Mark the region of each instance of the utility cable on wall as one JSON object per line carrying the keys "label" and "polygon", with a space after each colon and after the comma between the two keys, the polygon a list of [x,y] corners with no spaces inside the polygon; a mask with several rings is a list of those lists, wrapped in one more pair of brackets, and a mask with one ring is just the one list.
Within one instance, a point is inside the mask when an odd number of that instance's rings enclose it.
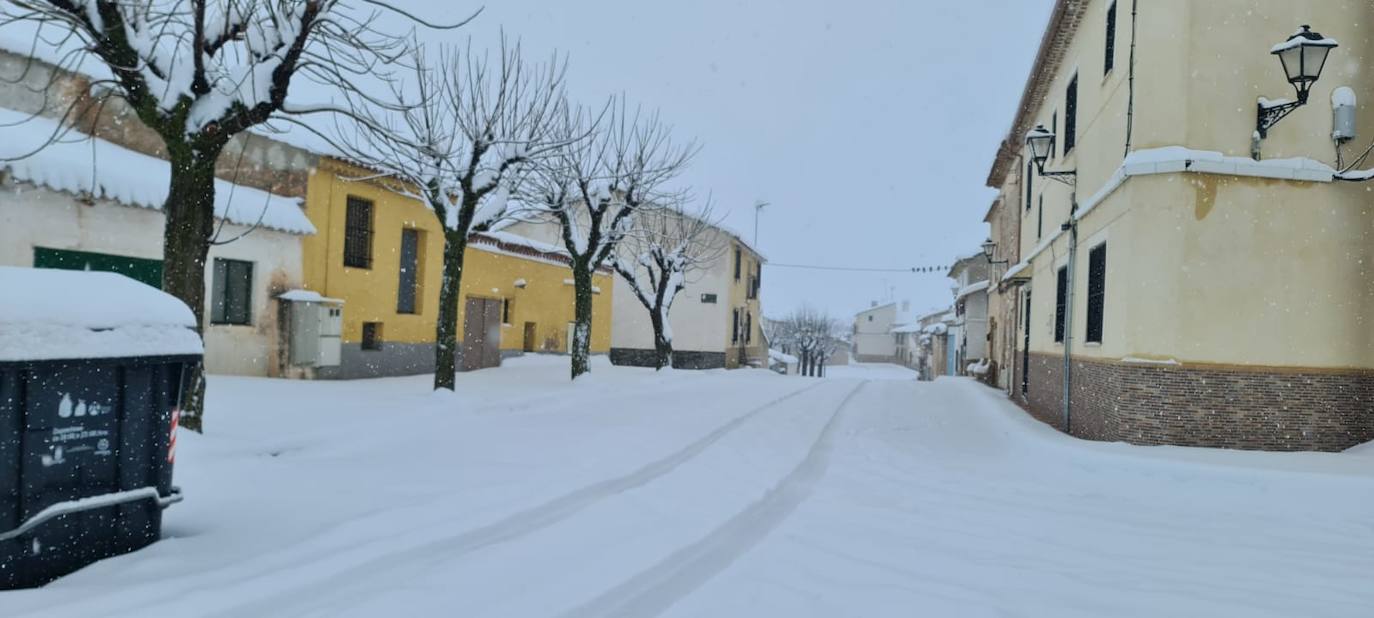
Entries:
{"label": "utility cable on wall", "polygon": [[764,267],[772,267],[830,271],[857,272],[917,273],[946,273],[950,270],[951,266],[926,266],[903,268],[879,268],[813,265],[795,264],[786,264],[766,262]]}

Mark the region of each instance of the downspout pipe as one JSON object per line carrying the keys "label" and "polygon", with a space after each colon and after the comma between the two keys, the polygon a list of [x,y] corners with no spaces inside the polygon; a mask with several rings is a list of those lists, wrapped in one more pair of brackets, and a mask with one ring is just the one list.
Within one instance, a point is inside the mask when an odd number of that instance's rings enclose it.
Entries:
{"label": "downspout pipe", "polygon": [[1128,99],[1126,117],[1125,156],[1129,156],[1132,148],[1134,111],[1134,88],[1136,61],[1137,15],[1137,0],[1132,0],[1131,17],[1131,39],[1128,64]]}
{"label": "downspout pipe", "polygon": [[1063,414],[1065,433],[1072,435],[1072,410],[1071,399],[1072,367],[1073,317],[1077,246],[1078,246],[1078,223],[1076,215],[1077,206],[1076,191],[1071,200],[1071,215],[1063,227],[1069,234],[1069,255],[1066,270],[1066,284],[1063,374]]}

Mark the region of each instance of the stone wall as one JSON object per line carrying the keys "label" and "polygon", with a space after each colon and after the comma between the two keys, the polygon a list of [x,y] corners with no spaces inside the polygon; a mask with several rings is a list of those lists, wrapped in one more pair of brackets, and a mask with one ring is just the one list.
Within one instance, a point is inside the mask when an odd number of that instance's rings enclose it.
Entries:
{"label": "stone wall", "polygon": [[[1121,441],[1146,445],[1172,445],[1279,451],[1337,451],[1374,439],[1374,371],[1133,364],[1075,359],[1073,363],[1071,434],[1088,439]],[[1062,405],[1062,357],[1035,353],[1031,357],[1029,394],[1023,403],[1032,416],[1063,431]]]}

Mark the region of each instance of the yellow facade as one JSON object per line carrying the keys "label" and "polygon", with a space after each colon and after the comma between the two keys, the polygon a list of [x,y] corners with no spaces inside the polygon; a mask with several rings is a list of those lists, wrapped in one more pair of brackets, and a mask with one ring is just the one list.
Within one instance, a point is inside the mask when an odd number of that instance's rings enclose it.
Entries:
{"label": "yellow facade", "polygon": [[[310,290],[345,301],[342,339],[345,346],[362,342],[364,323],[381,323],[381,339],[387,343],[432,345],[435,340],[444,242],[442,225],[425,205],[388,189],[383,182],[351,180],[373,174],[337,160],[323,159],[309,183],[305,212],[319,232],[303,240],[305,286]],[[510,351],[525,350],[525,324],[534,324],[535,351],[566,352],[567,326],[573,316],[573,296],[570,270],[551,249],[502,242],[493,238],[473,237],[466,252],[458,330],[461,339],[467,298],[483,298],[509,301],[509,310],[504,312],[500,349]],[[372,204],[370,267],[346,267],[344,252],[348,198],[367,200]],[[418,233],[417,289],[413,313],[399,312],[402,231],[411,229]],[[602,292],[594,297],[595,309],[591,347],[594,354],[609,351],[612,280],[608,272],[596,274],[595,283]],[[516,286],[517,279],[524,283],[523,289]]]}
{"label": "yellow facade", "polygon": [[729,305],[733,310],[737,310],[739,319],[738,328],[727,332],[726,351],[726,368],[735,368],[751,363],[766,366],[768,354],[762,333],[761,306],[756,279],[761,276],[762,257],[742,242],[733,240],[729,255],[734,270],[728,291]]}

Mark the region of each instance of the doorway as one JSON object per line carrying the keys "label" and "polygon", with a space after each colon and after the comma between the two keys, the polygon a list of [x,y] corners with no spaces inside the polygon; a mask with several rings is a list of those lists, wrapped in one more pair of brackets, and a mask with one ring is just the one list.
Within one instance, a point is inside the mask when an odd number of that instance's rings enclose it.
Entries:
{"label": "doorway", "polygon": [[500,338],[502,301],[496,299],[476,298],[468,297],[465,304],[465,315],[461,370],[470,371],[500,366]]}
{"label": "doorway", "polygon": [[537,327],[535,322],[525,322],[523,329],[523,343],[522,350],[527,353],[531,353],[535,351],[536,347]]}

